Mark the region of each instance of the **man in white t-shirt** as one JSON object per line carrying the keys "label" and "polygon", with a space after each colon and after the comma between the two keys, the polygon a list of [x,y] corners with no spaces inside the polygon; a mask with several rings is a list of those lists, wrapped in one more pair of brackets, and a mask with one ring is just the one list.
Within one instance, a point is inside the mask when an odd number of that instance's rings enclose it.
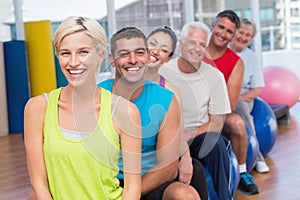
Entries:
{"label": "man in white t-shirt", "polygon": [[224,77],[220,71],[208,64],[202,62],[206,49],[210,32],[209,28],[204,24],[200,22],[190,22],[183,27],[179,45],[181,53],[181,57],[173,59],[160,68],[159,73],[179,89],[182,98],[184,126],[186,139],[189,143],[191,156],[201,161],[208,169],[212,177],[215,189],[219,199],[232,199],[233,192],[231,186],[232,186],[230,174],[230,162],[229,151],[231,147],[230,142],[225,137],[220,134],[223,127],[224,119],[225,115],[231,112],[227,89]]}

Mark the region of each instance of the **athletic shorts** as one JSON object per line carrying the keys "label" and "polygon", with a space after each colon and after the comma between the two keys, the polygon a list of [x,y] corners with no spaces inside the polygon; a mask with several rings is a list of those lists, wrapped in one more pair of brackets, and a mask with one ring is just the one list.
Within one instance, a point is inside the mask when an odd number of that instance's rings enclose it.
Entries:
{"label": "athletic shorts", "polygon": [[[155,189],[153,190],[149,193],[145,195],[140,198],[142,200],[161,200],[163,196],[163,194],[166,188],[170,185],[175,182],[179,182],[174,179],[174,180],[169,181],[165,183],[164,183]],[[123,187],[124,187],[124,181],[123,179],[119,179],[120,183],[120,186]]]}

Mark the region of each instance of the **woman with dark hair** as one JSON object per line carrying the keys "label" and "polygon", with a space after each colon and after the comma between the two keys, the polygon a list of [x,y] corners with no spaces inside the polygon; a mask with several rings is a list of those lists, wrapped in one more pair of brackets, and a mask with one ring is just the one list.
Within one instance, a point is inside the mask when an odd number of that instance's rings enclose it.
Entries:
{"label": "woman with dark hair", "polygon": [[[150,58],[148,65],[148,69],[145,75],[145,78],[158,84],[161,86],[174,92],[176,97],[181,104],[181,96],[179,90],[168,81],[162,76],[158,72],[159,68],[173,58],[176,49],[177,41],[177,36],[171,28],[165,26],[157,28],[151,32],[147,38],[148,52]],[[188,146],[184,137],[182,134],[182,140],[183,142],[182,147],[184,148],[179,164],[179,170],[178,180],[184,183],[189,184],[195,188],[199,194],[202,200],[208,199],[208,195],[207,186],[204,169],[201,163],[197,160],[191,158]],[[183,129],[183,124],[181,125],[182,129]]]}

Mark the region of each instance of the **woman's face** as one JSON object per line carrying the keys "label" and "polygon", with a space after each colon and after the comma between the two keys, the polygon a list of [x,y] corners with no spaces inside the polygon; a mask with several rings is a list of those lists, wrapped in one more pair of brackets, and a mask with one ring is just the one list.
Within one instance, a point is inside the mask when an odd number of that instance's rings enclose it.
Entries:
{"label": "woman's face", "polygon": [[171,59],[170,53],[172,52],[172,45],[173,45],[171,36],[169,34],[162,32],[158,32],[149,37],[149,39],[147,40],[149,56],[150,58],[148,66],[151,67],[158,67],[167,62]]}
{"label": "woman's face", "polygon": [[91,38],[87,36],[84,32],[78,32],[65,36],[61,42],[60,47],[58,53],[58,57],[61,68],[62,71],[69,83],[74,86],[83,84],[84,82],[91,81],[95,81],[95,75],[97,68],[101,63],[104,56],[100,53],[96,51],[94,43]]}
{"label": "woman's face", "polygon": [[253,29],[252,26],[244,26],[240,28],[239,28],[236,33],[232,41],[232,45],[234,46],[234,50],[235,49],[239,52],[243,50],[245,48],[249,46],[252,38],[253,33]]}

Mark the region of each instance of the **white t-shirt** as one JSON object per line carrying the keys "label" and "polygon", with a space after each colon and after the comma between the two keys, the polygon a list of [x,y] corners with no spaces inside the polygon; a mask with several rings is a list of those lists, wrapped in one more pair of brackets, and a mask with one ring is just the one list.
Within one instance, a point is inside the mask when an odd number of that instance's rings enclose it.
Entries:
{"label": "white t-shirt", "polygon": [[198,71],[189,74],[181,72],[178,66],[178,58],[176,58],[163,65],[159,70],[159,74],[166,78],[169,82],[179,89],[181,94],[183,111],[184,127],[186,129],[191,129],[200,126],[209,121],[209,114],[212,115],[226,114],[231,112],[228,94],[226,85],[224,77],[222,73],[217,69],[203,62],[202,61],[201,66]]}
{"label": "white t-shirt", "polygon": [[244,64],[244,72],[243,83],[241,91],[241,95],[249,91],[250,89],[263,87],[265,86],[262,68],[258,61],[258,59],[254,52],[250,49],[249,48],[245,48],[240,52],[236,52],[241,58],[243,60]]}

